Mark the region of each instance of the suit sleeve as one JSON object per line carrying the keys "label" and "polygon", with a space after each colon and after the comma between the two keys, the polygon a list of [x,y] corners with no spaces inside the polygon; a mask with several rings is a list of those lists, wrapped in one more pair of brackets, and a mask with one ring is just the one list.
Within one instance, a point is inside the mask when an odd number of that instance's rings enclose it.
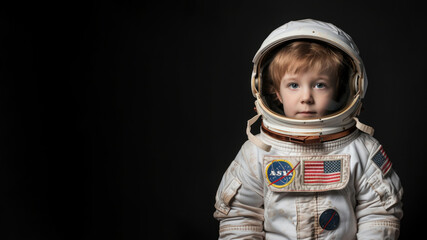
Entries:
{"label": "suit sleeve", "polygon": [[256,153],[250,154],[256,150],[248,144],[245,144],[239,152],[235,159],[224,174],[216,195],[215,211],[214,216],[220,222],[219,239],[264,239],[263,223],[264,219],[263,198],[263,181],[259,176],[259,167]]}
{"label": "suit sleeve", "polygon": [[357,239],[398,239],[400,230],[400,221],[403,215],[401,198],[402,200],[403,190],[399,178],[391,167],[391,163],[381,146],[373,146],[373,148],[366,164],[364,172],[358,182],[358,188],[356,214],[358,221],[358,230]]}

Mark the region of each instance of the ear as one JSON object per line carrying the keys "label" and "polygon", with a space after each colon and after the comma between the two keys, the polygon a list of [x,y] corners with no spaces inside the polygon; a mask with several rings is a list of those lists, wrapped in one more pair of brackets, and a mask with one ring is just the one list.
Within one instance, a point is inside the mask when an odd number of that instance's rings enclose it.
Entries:
{"label": "ear", "polygon": [[280,102],[283,104],[283,102],[279,91],[275,90],[276,95]]}

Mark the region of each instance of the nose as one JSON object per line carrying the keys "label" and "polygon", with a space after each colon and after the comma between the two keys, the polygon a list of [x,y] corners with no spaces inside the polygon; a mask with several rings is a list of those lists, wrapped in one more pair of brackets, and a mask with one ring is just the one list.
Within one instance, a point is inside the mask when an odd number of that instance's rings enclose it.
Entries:
{"label": "nose", "polygon": [[309,104],[309,105],[314,103],[314,99],[313,97],[311,88],[307,88],[303,89],[301,93],[301,97],[300,102],[303,104]]}

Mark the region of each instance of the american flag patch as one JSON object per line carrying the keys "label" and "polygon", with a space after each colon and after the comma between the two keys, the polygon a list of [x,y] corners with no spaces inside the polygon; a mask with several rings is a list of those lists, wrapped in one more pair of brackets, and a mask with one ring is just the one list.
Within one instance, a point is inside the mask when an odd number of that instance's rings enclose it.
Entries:
{"label": "american flag patch", "polygon": [[341,165],[342,167],[341,160],[323,160],[319,161],[306,161],[304,164],[304,184],[320,184],[340,182],[341,180]]}
{"label": "american flag patch", "polygon": [[388,172],[391,168],[392,164],[389,158],[385,152],[382,146],[380,146],[380,148],[376,154],[372,157],[372,161],[380,168],[384,175],[388,173]]}

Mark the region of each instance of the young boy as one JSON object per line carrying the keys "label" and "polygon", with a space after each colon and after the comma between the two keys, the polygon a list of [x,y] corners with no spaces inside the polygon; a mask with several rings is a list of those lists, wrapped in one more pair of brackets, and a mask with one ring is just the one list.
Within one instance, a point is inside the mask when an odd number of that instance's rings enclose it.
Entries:
{"label": "young boy", "polygon": [[[359,122],[356,117],[360,113],[361,101],[367,89],[367,77],[356,45],[348,35],[332,24],[308,19],[288,23],[275,30],[268,36],[255,56],[252,80],[252,88],[258,115],[248,121],[247,133],[249,140],[244,145],[224,175],[216,196],[216,211],[214,215],[220,222],[220,239],[398,239],[401,220],[403,214],[401,201],[403,190],[398,177],[391,167],[391,162],[378,141],[372,137],[373,129]],[[250,133],[250,126],[262,115],[261,133],[255,136]]]}

